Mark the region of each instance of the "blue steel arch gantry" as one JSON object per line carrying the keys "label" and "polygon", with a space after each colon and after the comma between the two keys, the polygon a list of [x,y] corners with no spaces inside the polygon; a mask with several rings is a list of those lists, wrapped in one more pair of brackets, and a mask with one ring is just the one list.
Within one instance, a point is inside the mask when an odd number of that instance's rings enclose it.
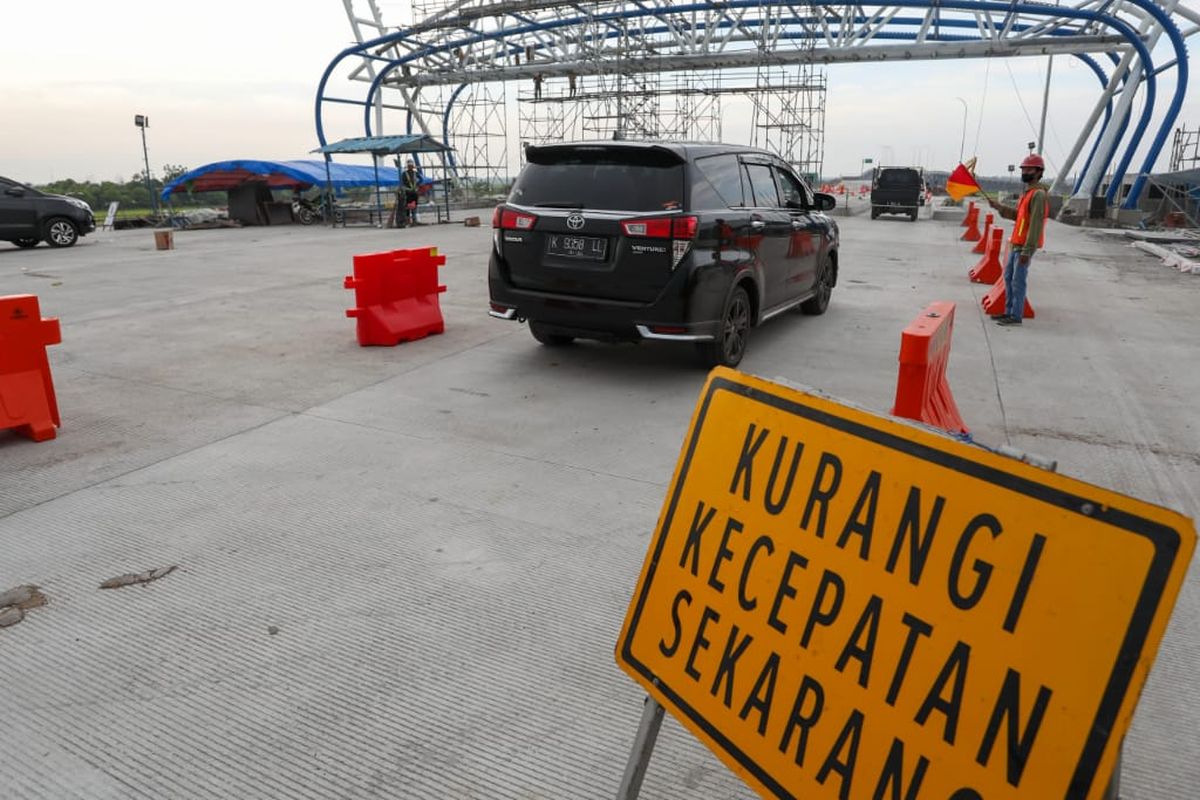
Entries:
{"label": "blue steel arch gantry", "polygon": [[[325,144],[326,110],[334,103],[361,106],[364,133],[382,132],[385,110],[403,112],[406,127],[452,139],[451,109],[467,87],[556,78],[581,78],[600,75],[626,77],[636,87],[638,76],[789,65],[1001,57],[1104,54],[1115,66],[1107,77],[1092,60],[1090,65],[1105,82],[1090,119],[1083,123],[1065,164],[1060,164],[1057,190],[1088,142],[1093,144],[1073,193],[1081,201],[1096,194],[1115,159],[1107,198],[1114,205],[1125,175],[1152,124],[1156,124],[1125,206],[1133,207],[1179,113],[1188,84],[1187,38],[1200,31],[1200,16],[1175,0],[1082,0],[1069,4],[987,2],[983,0],[911,0],[877,5],[739,0],[720,2],[616,1],[563,4],[546,0],[465,0],[413,3],[420,18],[401,29],[385,26],[375,0],[343,0],[358,42],[334,56],[320,82],[314,105],[318,139]],[[347,68],[355,90],[338,97],[330,80],[337,68]],[[1175,79],[1169,102],[1158,108],[1157,79],[1167,73]],[[435,110],[421,100],[435,88],[452,87],[454,93]],[[1130,131],[1134,98],[1142,99],[1142,112]]]}

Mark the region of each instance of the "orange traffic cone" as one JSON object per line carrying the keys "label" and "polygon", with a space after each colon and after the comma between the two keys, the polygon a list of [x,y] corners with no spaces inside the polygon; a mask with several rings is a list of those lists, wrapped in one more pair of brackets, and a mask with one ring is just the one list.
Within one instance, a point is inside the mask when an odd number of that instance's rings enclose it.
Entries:
{"label": "orange traffic cone", "polygon": [[974,201],[969,201],[968,210],[962,222],[960,223],[961,227],[967,227],[976,223],[978,216],[978,209]]}
{"label": "orange traffic cone", "polygon": [[971,252],[977,254],[985,254],[989,246],[990,236],[993,223],[993,214],[988,213],[985,218],[985,223],[981,237]]}

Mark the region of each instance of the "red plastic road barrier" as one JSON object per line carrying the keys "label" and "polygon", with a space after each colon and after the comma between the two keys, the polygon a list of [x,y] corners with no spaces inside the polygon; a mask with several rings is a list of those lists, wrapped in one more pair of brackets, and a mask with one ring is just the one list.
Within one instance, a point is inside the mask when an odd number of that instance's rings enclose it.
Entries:
{"label": "red plastic road barrier", "polygon": [[899,371],[895,403],[892,411],[894,415],[920,421],[953,433],[969,433],[961,418],[945,376],[950,352],[955,303],[946,301],[935,301],[929,305],[903,330],[899,358]]}
{"label": "red plastic road barrier", "polygon": [[0,429],[12,428],[35,441],[44,441],[55,438],[57,429],[61,424],[50,370],[45,347],[61,342],[61,332],[58,319],[41,319],[38,298],[33,295],[0,296]]}
{"label": "red plastic road barrier", "polygon": [[969,201],[968,209],[963,221],[959,224],[963,227],[967,227],[977,223],[978,215],[978,208],[974,201]]}
{"label": "red plastic road barrier", "polygon": [[353,256],[353,275],[345,277],[344,288],[355,290],[355,307],[346,311],[346,317],[357,319],[357,339],[361,346],[378,345],[393,346],[402,341],[409,341],[445,332],[438,295],[446,290],[446,286],[438,284],[437,268],[445,263],[445,256],[439,256],[435,247],[358,255]]}
{"label": "red plastic road barrier", "polygon": [[[1006,302],[1006,289],[1002,274],[980,301],[985,314],[992,315],[1004,313]],[[1035,318],[1035,312],[1027,297],[1025,301],[1022,316],[1024,318]]]}
{"label": "red plastic road barrier", "polygon": [[990,240],[984,255],[969,272],[969,277],[972,282],[993,284],[1002,277],[1003,268],[1000,259],[1000,253],[1003,247],[1003,229],[998,226],[992,229]]}
{"label": "red plastic road barrier", "polygon": [[981,237],[971,252],[977,254],[985,254],[989,245],[990,233],[992,229],[994,218],[993,214],[988,213],[985,218],[985,222]]}

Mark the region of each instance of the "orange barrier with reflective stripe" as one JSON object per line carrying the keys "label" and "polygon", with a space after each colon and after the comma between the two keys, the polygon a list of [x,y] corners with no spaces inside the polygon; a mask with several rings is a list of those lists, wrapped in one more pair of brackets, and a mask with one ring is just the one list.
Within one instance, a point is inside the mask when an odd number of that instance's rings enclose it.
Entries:
{"label": "orange barrier with reflective stripe", "polygon": [[950,352],[955,304],[948,301],[935,301],[927,306],[903,331],[899,356],[899,370],[895,401],[892,411],[894,415],[920,421],[953,433],[969,433],[961,417],[945,376]]}

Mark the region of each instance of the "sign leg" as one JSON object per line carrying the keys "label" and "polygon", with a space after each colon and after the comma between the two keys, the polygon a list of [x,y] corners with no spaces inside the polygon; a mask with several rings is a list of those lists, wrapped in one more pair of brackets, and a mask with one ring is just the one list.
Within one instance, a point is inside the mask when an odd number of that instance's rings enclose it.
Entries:
{"label": "sign leg", "polygon": [[637,800],[642,784],[664,715],[664,708],[652,697],[646,696],[640,724],[622,780],[616,796],[618,800]]}

